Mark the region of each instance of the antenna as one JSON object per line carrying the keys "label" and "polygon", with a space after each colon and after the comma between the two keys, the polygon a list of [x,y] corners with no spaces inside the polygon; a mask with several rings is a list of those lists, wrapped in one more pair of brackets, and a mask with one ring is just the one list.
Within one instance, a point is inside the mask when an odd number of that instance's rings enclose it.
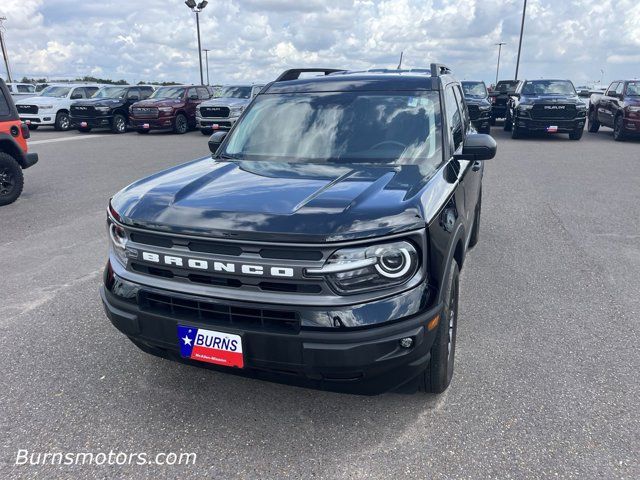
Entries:
{"label": "antenna", "polygon": [[403,55],[403,51],[401,51],[399,63],[397,67],[397,70],[400,70],[402,65]]}
{"label": "antenna", "polygon": [[6,21],[6,17],[0,17],[0,48],[2,52],[7,73],[7,78],[9,83],[12,83],[12,78],[6,46],[4,36],[4,32],[5,28],[4,27],[3,22]]}

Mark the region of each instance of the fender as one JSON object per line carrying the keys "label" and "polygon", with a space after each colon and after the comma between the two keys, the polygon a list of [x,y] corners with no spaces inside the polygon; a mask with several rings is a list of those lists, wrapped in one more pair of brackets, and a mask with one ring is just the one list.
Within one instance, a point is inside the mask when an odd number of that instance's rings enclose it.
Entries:
{"label": "fender", "polygon": [[[460,218],[457,223],[448,246],[448,250],[445,256],[446,260],[444,264],[445,267],[441,277],[438,281],[438,303],[441,303],[445,300],[442,298],[443,292],[443,282],[449,275],[453,258],[457,260],[459,269],[462,270],[462,267],[466,253],[466,239],[465,228]],[[459,244],[460,250],[457,255],[456,249]]]}
{"label": "fender", "polygon": [[25,153],[21,147],[17,142],[14,137],[9,134],[4,132],[0,132],[0,151],[5,151],[15,158],[22,168],[26,168],[31,165],[27,165]]}

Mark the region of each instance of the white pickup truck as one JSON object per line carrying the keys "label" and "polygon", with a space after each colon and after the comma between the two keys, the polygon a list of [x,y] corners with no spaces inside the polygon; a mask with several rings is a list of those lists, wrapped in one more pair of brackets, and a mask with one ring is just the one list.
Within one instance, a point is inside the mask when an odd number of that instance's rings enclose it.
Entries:
{"label": "white pickup truck", "polygon": [[28,125],[29,129],[34,130],[41,126],[52,126],[57,130],[61,131],[68,130],[71,125],[69,116],[70,106],[73,101],[89,98],[100,88],[100,85],[76,84],[58,84],[54,85],[50,85],[43,90],[39,96],[22,99],[15,102],[19,115],[20,119]]}

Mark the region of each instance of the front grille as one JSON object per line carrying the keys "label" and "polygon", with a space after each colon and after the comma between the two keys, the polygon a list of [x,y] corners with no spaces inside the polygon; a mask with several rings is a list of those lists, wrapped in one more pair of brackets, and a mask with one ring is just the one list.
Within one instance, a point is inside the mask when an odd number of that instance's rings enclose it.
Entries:
{"label": "front grille", "polygon": [[133,107],[132,110],[133,115],[138,118],[156,118],[159,116],[159,112],[158,108],[154,107]]}
{"label": "front grille", "polygon": [[149,292],[141,292],[138,296],[138,303],[141,309],[145,311],[171,317],[180,320],[189,320],[202,322],[213,326],[234,327],[244,330],[256,330],[295,334],[300,331],[300,321],[298,312],[286,310],[276,310],[257,308],[238,307],[200,299],[186,298]]}
{"label": "front grille", "polygon": [[530,114],[532,119],[541,120],[547,119],[551,120],[562,119],[573,119],[576,115],[576,109],[575,105],[547,104],[537,104],[531,109]]}
{"label": "front grille", "polygon": [[202,117],[211,118],[226,118],[229,116],[230,110],[228,107],[211,106],[212,107],[201,107],[200,111]]}
{"label": "front grille", "polygon": [[80,106],[72,105],[70,108],[70,112],[72,116],[79,117],[92,117],[96,115],[96,109],[92,106]]}
{"label": "front grille", "polygon": [[471,121],[476,120],[480,117],[480,110],[478,105],[468,105],[468,109]]}
{"label": "front grille", "polygon": [[16,105],[16,107],[19,113],[24,114],[37,114],[38,112],[38,106],[34,105]]}

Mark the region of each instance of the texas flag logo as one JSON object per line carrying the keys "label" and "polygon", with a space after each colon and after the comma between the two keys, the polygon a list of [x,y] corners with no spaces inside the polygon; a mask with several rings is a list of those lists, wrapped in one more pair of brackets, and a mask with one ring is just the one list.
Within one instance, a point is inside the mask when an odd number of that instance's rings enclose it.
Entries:
{"label": "texas flag logo", "polygon": [[192,327],[178,325],[178,333],[181,355],[182,357],[209,363],[233,367],[243,368],[244,364],[241,337],[237,335],[213,331]]}

